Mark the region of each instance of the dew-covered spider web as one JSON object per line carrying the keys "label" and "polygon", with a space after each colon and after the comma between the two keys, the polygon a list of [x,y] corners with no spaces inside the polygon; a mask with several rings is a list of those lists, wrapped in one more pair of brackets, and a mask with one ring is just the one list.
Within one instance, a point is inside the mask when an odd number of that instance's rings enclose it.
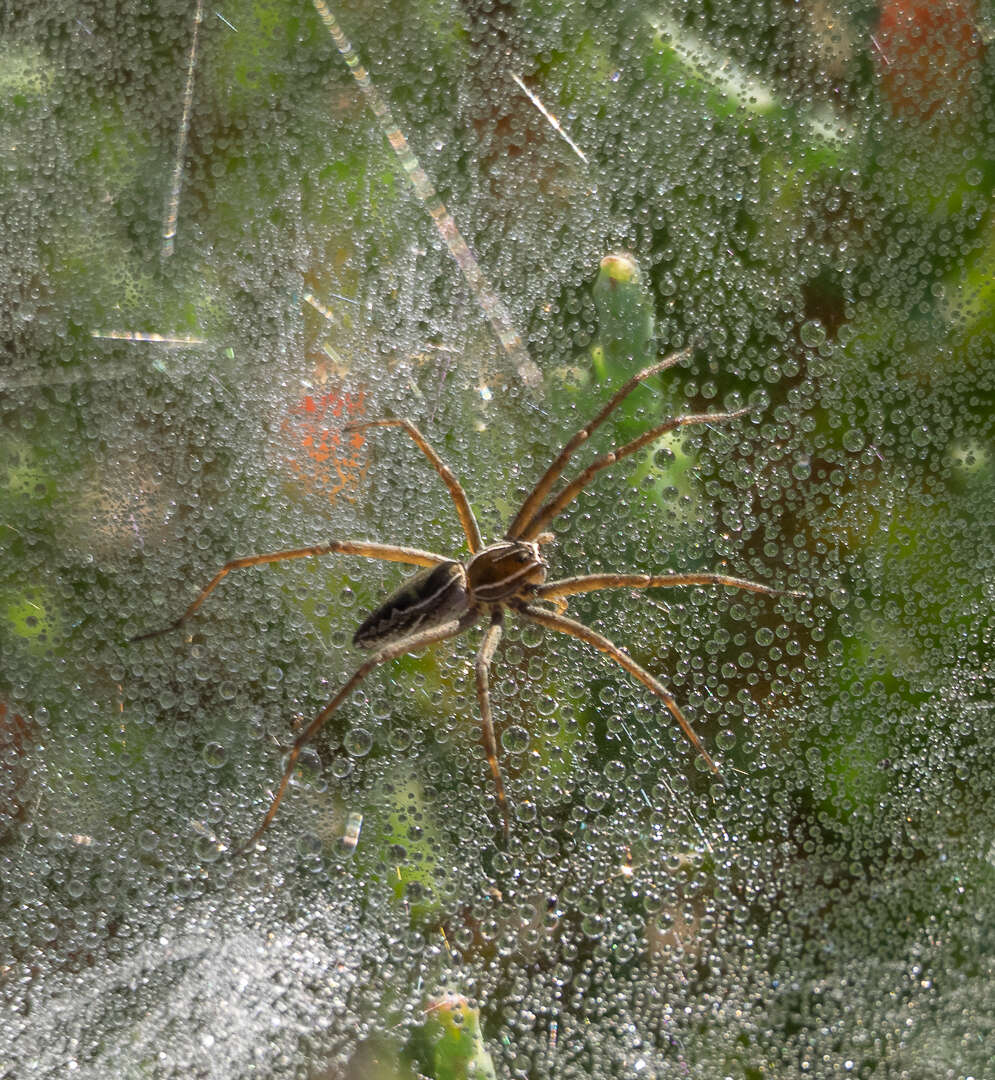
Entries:
{"label": "dew-covered spider web", "polygon": [[[995,9],[979,0],[773,3],[423,0],[39,2],[10,6],[0,18],[0,335],[0,1078],[600,1078],[980,1080],[995,1075],[995,742],[992,605],[995,598]],[[360,664],[353,630],[404,579],[405,567],[347,555],[234,571],[181,628],[137,642],[130,639],[173,622],[228,558],[343,539],[402,544],[465,559],[467,543],[443,481],[401,428],[344,429],[383,416],[411,419],[465,486],[486,541],[497,540],[558,450],[633,373],[682,348],[681,362],[636,390],[577,454],[564,479],[671,415],[750,410],[735,420],[691,425],[604,469],[551,525],[550,576],[718,572],[801,594],[772,596],[727,588],[620,588],[569,597],[568,613],[613,641],[672,692],[720,770],[714,776],[656,697],[588,643],[509,619],[489,680],[512,827],[508,844],[481,740],[474,661],[484,627],[373,671],[304,751],[273,825],[249,855],[236,854],[264,816],[294,739]]]}

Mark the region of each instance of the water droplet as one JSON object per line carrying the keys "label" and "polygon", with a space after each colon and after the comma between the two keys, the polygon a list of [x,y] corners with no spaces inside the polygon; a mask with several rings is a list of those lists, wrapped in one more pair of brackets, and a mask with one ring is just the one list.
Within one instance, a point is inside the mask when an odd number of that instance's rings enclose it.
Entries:
{"label": "water droplet", "polygon": [[755,634],[755,640],[759,646],[766,648],[773,644],[774,640],[774,632],[768,627],[759,627]]}
{"label": "water droplet", "polygon": [[817,320],[808,320],[800,327],[800,338],[803,344],[810,348],[817,348],[824,344],[826,340],[826,332],[824,326]]}
{"label": "water droplet", "polygon": [[204,835],[197,838],[194,844],[196,855],[199,861],[206,863],[212,863],[217,861],[220,857],[222,853],[222,847],[213,836]]}
{"label": "water droplet", "polygon": [[530,742],[530,736],[528,732],[524,727],[517,725],[513,725],[505,730],[502,734],[501,739],[501,744],[504,750],[509,753],[516,753],[525,751],[528,747]]}
{"label": "water droplet", "polygon": [[620,761],[616,759],[606,763],[605,768],[605,776],[611,783],[619,783],[625,778],[626,772],[626,766]]}
{"label": "water droplet", "polygon": [[215,742],[209,742],[204,747],[201,755],[204,762],[211,768],[219,768],[225,763],[227,756],[226,749],[222,744]]}
{"label": "water droplet", "polygon": [[353,761],[348,757],[340,756],[335,758],[331,764],[330,769],[332,775],[339,779],[343,779],[351,774],[353,767]]}
{"label": "water droplet", "polygon": [[370,752],[374,742],[372,734],[363,727],[354,727],[347,732],[343,740],[343,744],[345,751],[354,757],[364,757]]}
{"label": "water droplet", "polygon": [[[310,784],[316,776],[320,775],[322,768],[321,760],[317,751],[312,747],[305,747],[298,757],[292,777],[292,784]],[[286,760],[283,766],[286,767]]]}
{"label": "water droplet", "polygon": [[851,428],[844,433],[842,441],[844,448],[851,453],[856,453],[863,449],[865,443],[865,439],[863,433],[859,429]]}
{"label": "water droplet", "polygon": [[411,746],[413,737],[410,729],[405,727],[395,727],[390,732],[388,739],[389,744],[392,749],[399,752],[407,750]]}

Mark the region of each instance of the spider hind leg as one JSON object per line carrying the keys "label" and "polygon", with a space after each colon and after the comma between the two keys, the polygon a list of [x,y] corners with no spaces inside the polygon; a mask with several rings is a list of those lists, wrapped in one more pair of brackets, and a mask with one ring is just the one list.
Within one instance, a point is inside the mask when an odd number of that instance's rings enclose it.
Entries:
{"label": "spider hind leg", "polygon": [[240,557],[228,561],[200,591],[184,612],[176,619],[165,627],[133,636],[129,641],[134,642],[149,639],[176,629],[194,615],[208,597],[230,572],[255,566],[285,561],[335,554],[349,554],[382,561],[398,562],[416,566],[431,567],[449,561],[444,556],[414,548],[361,541],[332,541],[325,544]]}
{"label": "spider hind leg", "polygon": [[497,753],[497,745],[494,731],[489,688],[489,668],[503,632],[503,610],[499,608],[492,613],[490,625],[485,633],[478,654],[475,667],[478,699],[481,717],[482,738],[503,819],[504,842],[507,847],[510,836],[510,814]]}
{"label": "spider hind leg", "polygon": [[238,849],[238,853],[247,853],[261,838],[274,819],[288,787],[301,752],[328,720],[375,667],[407,653],[415,652],[424,647],[458,635],[468,628],[477,618],[477,611],[469,611],[460,618],[451,620],[385,645],[359,667],[334,696],[296,739],[289,754],[278,788],[260,825],[248,840]]}
{"label": "spider hind leg", "polygon": [[579,621],[526,604],[515,609],[532,622],[588,643],[614,661],[662,700],[690,743],[698,752],[715,775],[720,775],[719,770],[677,703],[675,697],[654,677],[611,641]]}

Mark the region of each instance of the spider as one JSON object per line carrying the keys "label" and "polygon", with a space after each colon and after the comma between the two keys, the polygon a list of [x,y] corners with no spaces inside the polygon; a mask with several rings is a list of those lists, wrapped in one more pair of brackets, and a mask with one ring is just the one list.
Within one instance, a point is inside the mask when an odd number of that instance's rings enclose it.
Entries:
{"label": "spider", "polygon": [[639,384],[679,362],[691,352],[688,348],[640,371],[611,396],[599,412],[567,442],[524,501],[502,539],[486,545],[462,485],[411,421],[401,418],[354,422],[345,426],[346,433],[393,426],[402,428],[426,457],[449,491],[466,538],[469,556],[454,558],[406,546],[356,540],[335,540],[314,546],[235,558],[224,564],[178,619],[166,627],[131,638],[139,641],[176,629],[192,616],[230,571],[270,563],[337,553],[421,567],[360,624],[353,637],[354,646],[373,651],[294,741],[277,790],[259,827],[240,850],[252,849],[271,824],[285,794],[301,751],[376,666],[464,633],[482,618],[488,622],[476,658],[475,670],[483,743],[502,816],[505,843],[510,835],[510,817],[495,739],[489,689],[489,673],[508,610],[530,623],[579,639],[609,657],[662,701],[689,741],[715,775],[719,771],[669,690],[624,651],[599,632],[565,614],[568,596],[608,589],[642,589],[694,585],[719,585],[771,595],[806,595],[719,573],[598,573],[546,581],[548,566],[541,549],[554,541],[546,527],[565,510],[601,471],[679,427],[733,420],[750,412],[749,408],[723,413],[690,414],[668,419],[600,457],[553,493],[570,459]]}

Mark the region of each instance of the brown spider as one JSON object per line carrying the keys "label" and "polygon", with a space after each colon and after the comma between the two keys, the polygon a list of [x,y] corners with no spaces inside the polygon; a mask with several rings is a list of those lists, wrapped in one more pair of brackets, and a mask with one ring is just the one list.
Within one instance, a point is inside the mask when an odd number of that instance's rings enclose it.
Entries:
{"label": "brown spider", "polygon": [[[362,541],[335,541],[303,548],[242,557],[226,562],[179,618],[167,627],[132,638],[141,641],[176,628],[189,618],[230,571],[267,563],[338,553],[422,567],[365,619],[353,636],[355,646],[375,650],[294,741],[278,788],[260,825],[241,850],[253,847],[274,819],[302,749],[375,666],[464,632],[483,616],[489,620],[475,664],[483,741],[502,814],[506,842],[510,831],[509,811],[497,755],[489,693],[489,668],[502,634],[505,611],[509,609],[526,620],[584,641],[616,662],[662,700],[686,736],[714,773],[719,772],[668,689],[612,642],[589,627],[564,615],[567,596],[612,588],[644,589],[688,585],[722,585],[770,595],[805,595],[718,573],[602,573],[546,582],[547,565],[539,546],[553,542],[553,535],[544,529],[587,487],[596,474],[678,427],[735,419],[751,410],[688,415],[667,419],[626,444],[596,459],[555,494],[550,494],[572,455],[642,381],[674,365],[691,350],[672,355],[636,374],[610,398],[598,414],[567,443],[523,503],[502,540],[485,545],[463,487],[410,420],[390,419],[350,423],[345,432],[392,426],[403,428],[431,463],[449,490],[469,546],[469,557],[459,560],[415,548]],[[537,606],[539,601],[549,602],[556,611]]]}

